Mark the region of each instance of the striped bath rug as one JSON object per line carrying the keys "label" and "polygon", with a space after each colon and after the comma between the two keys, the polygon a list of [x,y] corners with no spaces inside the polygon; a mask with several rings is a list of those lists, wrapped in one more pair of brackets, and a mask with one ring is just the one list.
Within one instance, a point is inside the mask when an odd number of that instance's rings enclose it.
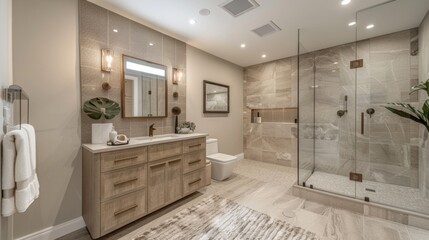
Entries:
{"label": "striped bath rug", "polygon": [[240,205],[232,201],[214,195],[205,199],[199,204],[183,210],[163,223],[141,234],[133,239],[138,240],[203,240],[208,239],[212,240],[242,239],[251,240],[255,239],[264,240],[278,240],[282,239],[293,240],[307,240],[320,239],[313,233],[305,230],[301,228],[292,226],[284,221],[277,220],[267,215]]}

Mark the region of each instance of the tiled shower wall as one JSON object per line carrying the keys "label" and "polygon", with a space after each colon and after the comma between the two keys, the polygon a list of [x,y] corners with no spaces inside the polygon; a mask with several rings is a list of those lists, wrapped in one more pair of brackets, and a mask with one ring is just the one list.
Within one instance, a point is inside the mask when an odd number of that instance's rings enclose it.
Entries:
{"label": "tiled shower wall", "polygon": [[[419,78],[421,82],[423,82],[429,79],[429,11],[419,28]],[[420,169],[419,167],[420,179],[421,183],[420,188],[424,194],[424,196],[429,200],[429,140],[426,140],[425,147],[420,149],[419,159]],[[425,92],[420,92],[420,103],[423,104],[428,97]],[[420,126],[420,132],[422,138],[426,130],[425,130],[423,126]]]}
{"label": "tiled shower wall", "polygon": [[[122,54],[167,66],[168,96],[167,118],[156,118],[150,119],[140,118],[130,119],[122,118],[120,114],[112,120],[92,120],[83,113],[81,119],[82,143],[87,143],[91,141],[91,123],[112,122],[118,132],[131,137],[148,135],[148,125],[155,122],[156,134],[174,133],[174,120],[170,110],[175,106],[179,106],[183,110],[179,117],[179,122],[186,120],[186,73],[178,85],[172,85],[172,67],[186,70],[186,44],[168,36],[84,0],[79,0],[79,31],[80,53],[81,104],[94,97],[107,97],[121,104],[121,74]],[[101,71],[101,48],[108,48],[114,50],[113,69],[109,74]],[[103,90],[101,86],[103,82],[107,82],[113,87],[107,91]],[[179,98],[173,98],[173,92],[179,92]],[[112,32],[116,28],[119,32]],[[153,42],[153,46],[148,45]]]}
{"label": "tiled shower wall", "polygon": [[[255,160],[296,167],[297,165],[297,149],[296,126],[293,119],[297,118],[297,84],[296,71],[297,69],[296,58],[287,58],[279,60],[248,67],[245,69],[244,90],[244,108],[243,112],[244,138],[244,150],[245,158]],[[262,119],[262,124],[252,123],[252,109],[256,109],[260,112]]]}
{"label": "tiled shower wall", "polygon": [[[383,105],[392,102],[405,102],[418,105],[418,94],[409,95],[410,88],[418,82],[418,59],[412,46],[416,46],[418,29],[404,31],[361,41],[356,44],[347,44],[306,54],[300,58],[300,111],[300,123],[310,123],[300,125],[300,158],[306,157],[310,158],[314,147],[314,158],[315,170],[348,176],[349,172],[358,172],[363,174],[364,179],[374,181],[413,187],[418,187],[419,183],[418,173],[419,137],[418,125],[411,121],[397,116],[384,109]],[[350,61],[355,59],[356,50],[359,59],[364,59],[364,67],[356,71],[349,68]],[[348,96],[348,112],[342,117],[337,116],[337,110],[345,110],[345,96]],[[364,113],[364,134],[361,134],[361,113]],[[371,116],[365,112],[370,108],[375,109],[375,113]],[[303,96],[307,96],[307,102]]]}

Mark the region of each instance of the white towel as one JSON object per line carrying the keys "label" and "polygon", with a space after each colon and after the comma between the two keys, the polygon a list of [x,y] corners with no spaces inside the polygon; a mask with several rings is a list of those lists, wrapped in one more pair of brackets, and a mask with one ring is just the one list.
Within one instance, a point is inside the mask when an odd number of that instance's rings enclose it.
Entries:
{"label": "white towel", "polygon": [[23,125],[21,130],[12,130],[6,134],[3,140],[3,155],[2,178],[2,188],[3,192],[2,201],[2,216],[9,216],[15,213],[15,211],[22,212],[26,211],[29,206],[39,197],[39,185],[36,171],[36,149],[34,128],[30,125]]}

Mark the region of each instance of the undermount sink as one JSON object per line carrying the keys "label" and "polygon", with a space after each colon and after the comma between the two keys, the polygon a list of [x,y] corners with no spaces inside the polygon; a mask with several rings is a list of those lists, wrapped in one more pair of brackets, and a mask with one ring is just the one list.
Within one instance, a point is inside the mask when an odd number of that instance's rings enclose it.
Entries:
{"label": "undermount sink", "polygon": [[177,134],[165,134],[163,135],[156,135],[151,137],[147,136],[141,137],[132,138],[132,139],[140,141],[157,141],[173,139],[181,136]]}

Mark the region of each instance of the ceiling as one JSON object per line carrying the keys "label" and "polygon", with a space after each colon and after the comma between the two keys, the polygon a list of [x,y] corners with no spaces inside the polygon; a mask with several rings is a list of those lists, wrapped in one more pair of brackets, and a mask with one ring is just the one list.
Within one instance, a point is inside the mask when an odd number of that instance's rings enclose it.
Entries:
{"label": "ceiling", "polygon": [[[340,0],[255,0],[260,6],[237,17],[232,16],[220,7],[227,0],[158,0],[154,1],[144,0],[88,0],[91,2],[176,38],[188,44],[243,67],[295,55],[297,54],[297,47],[298,29],[300,29],[301,43],[308,52],[354,41],[357,33],[357,39],[364,39],[411,28],[418,27],[425,15],[429,9],[429,0],[399,0],[374,8],[363,11],[357,14],[357,25],[349,28],[348,23],[355,20],[357,11],[385,2],[387,0],[351,0],[350,4],[343,6]],[[272,20],[282,31],[263,37],[256,35],[252,30],[265,24]],[[200,15],[199,11],[204,8],[209,9],[211,13],[208,17]],[[372,23],[375,27],[367,31],[366,26]],[[196,19],[195,25],[188,24],[190,19]],[[239,46],[243,43],[247,44],[244,49]],[[261,58],[264,53],[267,58]]]}

